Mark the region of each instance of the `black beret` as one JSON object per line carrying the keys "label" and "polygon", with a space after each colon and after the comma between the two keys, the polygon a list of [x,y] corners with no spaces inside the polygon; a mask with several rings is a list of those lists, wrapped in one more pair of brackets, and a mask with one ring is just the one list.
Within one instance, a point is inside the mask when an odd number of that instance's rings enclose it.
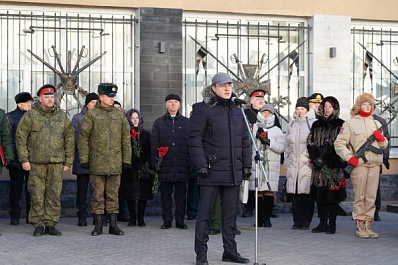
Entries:
{"label": "black beret", "polygon": [[21,92],[19,93],[15,96],[15,98],[16,104],[21,103],[23,103],[29,101],[33,101],[33,99],[30,93],[26,92]]}
{"label": "black beret", "polygon": [[99,98],[99,97],[96,93],[92,92],[93,93],[89,93],[86,97],[85,99],[85,103],[86,107],[92,100],[98,100]]}
{"label": "black beret", "polygon": [[179,100],[177,101],[181,102],[181,99],[179,95],[174,94],[170,94],[166,96],[165,101],[166,102],[169,100]]}
{"label": "black beret", "polygon": [[296,109],[298,107],[303,107],[307,109],[309,112],[309,102],[307,97],[302,97],[298,98],[296,105]]}

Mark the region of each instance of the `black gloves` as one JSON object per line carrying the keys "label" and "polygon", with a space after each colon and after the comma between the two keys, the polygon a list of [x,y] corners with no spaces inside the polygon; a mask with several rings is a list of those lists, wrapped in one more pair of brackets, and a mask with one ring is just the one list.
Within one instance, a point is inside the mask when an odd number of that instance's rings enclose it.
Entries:
{"label": "black gloves", "polygon": [[131,164],[123,163],[122,164],[122,168],[123,170],[130,169],[132,168]]}
{"label": "black gloves", "polygon": [[384,159],[383,157],[383,163],[385,166],[387,170],[388,168],[389,170],[390,166],[388,159]]}
{"label": "black gloves", "polygon": [[206,178],[208,177],[208,173],[207,168],[204,167],[197,170],[197,172],[198,176],[201,177]]}
{"label": "black gloves", "polygon": [[89,163],[82,163],[80,164],[81,168],[86,169],[90,169],[90,167]]}
{"label": "black gloves", "polygon": [[314,162],[314,165],[316,169],[320,171],[324,166],[323,160],[321,158],[317,158]]}
{"label": "black gloves", "polygon": [[263,132],[265,131],[261,128],[260,127],[257,131],[256,138],[258,138],[262,144],[266,145],[270,145],[270,140],[268,138],[267,132]]}
{"label": "black gloves", "polygon": [[259,139],[262,144],[270,146],[268,145],[270,145],[270,141],[269,138],[261,137]]}
{"label": "black gloves", "polygon": [[153,170],[151,166],[147,163],[145,163],[143,167],[143,171],[144,170],[146,171],[149,178],[149,179],[153,180],[155,178],[156,174],[157,174],[155,170]]}
{"label": "black gloves", "polygon": [[260,157],[257,153],[254,158],[256,162],[260,161]]}
{"label": "black gloves", "polygon": [[242,171],[242,177],[244,180],[248,180],[251,175],[251,168],[248,168],[244,167]]}
{"label": "black gloves", "polygon": [[12,160],[8,159],[5,159],[5,165],[4,166],[8,169],[10,169],[11,168]]}

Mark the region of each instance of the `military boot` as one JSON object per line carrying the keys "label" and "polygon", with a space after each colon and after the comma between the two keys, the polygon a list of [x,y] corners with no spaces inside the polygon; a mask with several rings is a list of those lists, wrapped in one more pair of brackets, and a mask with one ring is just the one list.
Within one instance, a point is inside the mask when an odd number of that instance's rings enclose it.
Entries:
{"label": "military boot", "polygon": [[95,227],[93,231],[91,233],[92,236],[97,236],[101,235],[103,230],[102,221],[102,215],[100,214],[93,214]]}
{"label": "military boot", "polygon": [[370,237],[368,232],[366,230],[365,225],[363,220],[356,220],[357,229],[356,232],[356,236],[360,238],[368,238]]}
{"label": "military boot", "polygon": [[120,236],[124,235],[124,232],[120,229],[118,228],[117,223],[117,214],[113,213],[109,214],[108,213],[109,219],[109,234],[120,235]]}
{"label": "military boot", "polygon": [[369,220],[365,220],[365,229],[367,232],[370,238],[377,238],[379,237],[378,233],[374,232],[371,228],[371,225],[372,221],[368,219]]}
{"label": "military boot", "polygon": [[102,217],[102,226],[107,226],[109,221],[109,215],[106,213],[104,213]]}

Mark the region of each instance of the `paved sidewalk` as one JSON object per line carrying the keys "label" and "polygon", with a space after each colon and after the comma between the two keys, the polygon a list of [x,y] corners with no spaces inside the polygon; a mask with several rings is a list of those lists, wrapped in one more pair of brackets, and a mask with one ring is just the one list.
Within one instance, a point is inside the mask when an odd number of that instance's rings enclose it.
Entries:
{"label": "paved sidewalk", "polygon": [[[35,264],[40,265],[53,264],[94,264],[121,265],[125,264],[194,265],[196,256],[193,249],[195,221],[185,221],[190,229],[184,230],[173,228],[166,230],[159,229],[162,221],[160,216],[146,217],[147,226],[143,228],[137,227],[128,227],[126,223],[119,223],[119,227],[126,232],[124,236],[109,235],[107,226],[103,235],[96,237],[89,235],[94,226],[76,227],[77,218],[61,218],[58,228],[63,233],[62,237],[45,236],[38,238],[32,236],[33,226],[24,223],[18,226],[10,226],[7,219],[0,220],[0,264]],[[370,264],[398,264],[398,215],[393,213],[381,212],[382,222],[374,222],[373,229],[380,234],[380,239],[360,239],[355,237],[355,225],[350,216],[344,217],[338,216],[337,223],[337,233],[333,235],[311,233],[311,229],[318,225],[318,219],[315,214],[310,230],[292,230],[292,214],[281,214],[279,219],[271,219],[273,228],[259,228],[259,248],[258,263],[270,265],[288,265],[337,264],[341,265]],[[250,265],[255,263],[255,240],[254,217],[248,218],[238,217],[238,227],[243,233],[236,237],[240,254],[250,259]],[[223,252],[221,235],[210,236],[208,257],[210,265],[231,264],[221,262],[221,257]]]}

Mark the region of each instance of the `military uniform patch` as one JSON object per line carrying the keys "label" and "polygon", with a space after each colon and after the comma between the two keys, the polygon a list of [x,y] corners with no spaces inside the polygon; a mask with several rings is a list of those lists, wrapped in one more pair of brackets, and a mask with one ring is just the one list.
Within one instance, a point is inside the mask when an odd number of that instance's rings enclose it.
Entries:
{"label": "military uniform patch", "polygon": [[339,133],[340,134],[342,134],[344,129],[345,128],[341,127]]}

